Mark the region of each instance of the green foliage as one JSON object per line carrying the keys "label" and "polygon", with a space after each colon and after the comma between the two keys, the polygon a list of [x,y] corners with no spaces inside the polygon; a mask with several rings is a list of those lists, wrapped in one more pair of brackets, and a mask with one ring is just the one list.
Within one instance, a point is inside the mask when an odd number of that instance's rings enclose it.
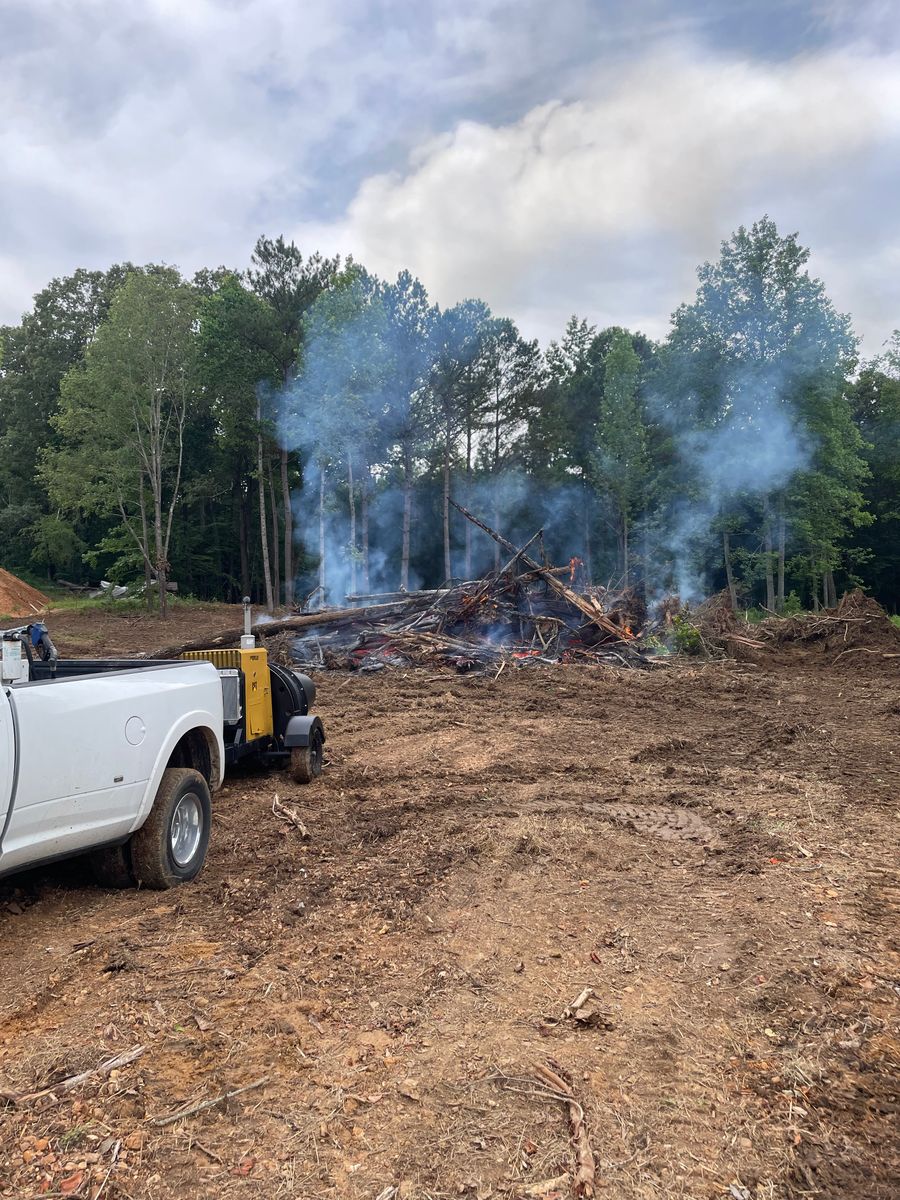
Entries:
{"label": "green foliage", "polygon": [[78,535],[73,524],[58,514],[41,515],[29,528],[28,532],[32,547],[29,561],[35,569],[43,571],[52,577],[65,571],[77,573],[80,560],[86,548],[84,542]]}
{"label": "green foliage", "polygon": [[[230,599],[262,593],[262,519],[271,555],[286,542],[295,560],[286,573],[309,590],[317,557],[290,530],[311,531],[317,516],[348,572],[368,567],[359,529],[363,514],[375,558],[431,584],[463,568],[486,566],[485,546],[447,504],[455,496],[514,538],[526,538],[543,522],[550,557],[582,556],[595,582],[628,578],[654,593],[673,585],[686,562],[710,592],[724,587],[726,551],[737,599],[754,617],[777,600],[779,563],[784,575],[782,613],[799,612],[859,579],[892,609],[900,593],[900,338],[879,358],[857,369],[853,331],[808,270],[808,251],[766,217],[723,242],[718,259],[699,268],[697,296],[674,313],[671,334],[662,346],[619,326],[599,329],[575,315],[545,352],[475,298],[441,311],[409,271],[383,282],[355,263],[304,253],[284,237],[258,239],[246,273],[203,268],[188,285],[171,267],[119,265],[51,280],[19,324],[0,329],[0,557],[15,573],[143,583],[147,571],[169,572],[187,592]],[[799,456],[782,471],[744,471],[742,451],[773,429],[798,432]],[[675,642],[685,654],[702,649],[696,629],[682,621]]]}
{"label": "green foliage", "polygon": [[862,440],[862,453],[869,471],[862,488],[872,521],[858,536],[856,549],[864,555],[857,568],[864,583],[875,590],[883,602],[893,607],[900,603],[900,331],[894,336],[885,354],[863,368],[847,393]]}
{"label": "green foliage", "polygon": [[[663,389],[670,409],[682,425],[699,430],[699,444],[713,447],[698,470],[696,456],[686,455],[681,485],[700,500],[705,493],[721,506],[720,519],[746,531],[748,555],[764,552],[760,563],[773,605],[775,548],[782,535],[787,550],[803,548],[807,586],[847,564],[846,540],[869,521],[862,489],[868,473],[846,388],[856,362],[856,342],[847,316],[837,313],[822,285],[805,270],[809,255],[793,233],[782,237],[768,217],[746,229],[742,227],[722,246],[719,260],[701,267],[696,301],[678,308],[664,358]],[[739,441],[754,458],[751,471],[729,449]]]}
{"label": "green foliage", "polygon": [[673,620],[673,643],[677,653],[693,656],[699,656],[706,652],[700,632],[685,614],[677,614]]}
{"label": "green foliage", "polygon": [[179,499],[183,469],[183,436],[194,355],[195,296],[173,269],[160,269],[150,273],[132,272],[117,291],[106,318],[80,363],[68,371],[61,384],[59,408],[51,423],[58,435],[58,445],[45,448],[40,473],[51,501],[67,514],[118,518],[139,552],[143,563],[159,575],[161,607],[166,608],[165,582],[175,507]]}

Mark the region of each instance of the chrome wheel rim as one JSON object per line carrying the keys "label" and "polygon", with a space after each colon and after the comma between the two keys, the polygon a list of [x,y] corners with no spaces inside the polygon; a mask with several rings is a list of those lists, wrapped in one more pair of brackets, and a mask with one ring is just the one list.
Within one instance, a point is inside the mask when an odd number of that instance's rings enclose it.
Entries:
{"label": "chrome wheel rim", "polygon": [[201,803],[196,794],[189,792],[180,798],[173,813],[170,828],[170,848],[173,860],[180,867],[186,867],[194,857],[201,841],[203,820]]}

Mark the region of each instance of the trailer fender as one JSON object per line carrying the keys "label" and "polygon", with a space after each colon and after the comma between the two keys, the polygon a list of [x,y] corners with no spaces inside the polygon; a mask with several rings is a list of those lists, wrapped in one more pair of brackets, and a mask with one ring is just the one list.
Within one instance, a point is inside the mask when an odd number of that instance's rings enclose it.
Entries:
{"label": "trailer fender", "polygon": [[308,746],[316,733],[324,744],[325,738],[324,728],[321,720],[318,716],[302,715],[295,715],[288,720],[284,737],[285,748],[302,747]]}

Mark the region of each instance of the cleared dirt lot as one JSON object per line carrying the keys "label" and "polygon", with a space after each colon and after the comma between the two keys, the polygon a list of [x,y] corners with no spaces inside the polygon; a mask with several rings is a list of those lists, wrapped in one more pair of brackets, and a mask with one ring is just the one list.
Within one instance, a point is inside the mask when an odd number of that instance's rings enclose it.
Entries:
{"label": "cleared dirt lot", "polygon": [[[173,893],[100,892],[75,863],[0,884],[0,1092],[50,1094],[0,1108],[0,1194],[189,1199],[194,1196],[395,1198],[571,1196],[573,1157],[565,1108],[534,1080],[534,1064],[551,1060],[567,1073],[584,1108],[602,1197],[893,1197],[900,1186],[898,852],[900,670],[859,661],[851,666],[676,664],[652,673],[564,667],[474,678],[427,670],[320,678],[320,708],[329,734],[327,775],[305,790],[277,772],[233,775],[218,798],[211,858],[197,883]],[[154,622],[98,630],[79,615],[51,621],[61,650],[84,655],[152,649],[161,640]],[[134,1062],[63,1092],[51,1084],[141,1046]],[[582,1022],[562,1014],[583,988],[593,989],[593,1016]],[[154,1122],[250,1084],[252,1089],[179,1121]],[[297,811],[310,836],[272,814],[274,794]],[[238,623],[231,608],[204,617],[208,631]]]}

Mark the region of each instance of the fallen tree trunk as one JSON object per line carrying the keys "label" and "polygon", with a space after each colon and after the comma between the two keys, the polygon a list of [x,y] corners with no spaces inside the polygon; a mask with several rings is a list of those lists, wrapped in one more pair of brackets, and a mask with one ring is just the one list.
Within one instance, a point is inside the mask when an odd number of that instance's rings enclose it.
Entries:
{"label": "fallen tree trunk", "polygon": [[348,603],[363,606],[372,601],[379,601],[383,604],[426,598],[430,599],[447,594],[450,588],[417,590],[408,592],[358,593],[347,594],[345,598]]}
{"label": "fallen tree trunk", "polygon": [[[422,605],[422,601],[413,597],[404,602],[372,606],[329,610],[258,623],[252,626],[251,632],[263,639],[285,631],[299,631],[316,627],[331,628],[378,619],[402,616]],[[173,658],[190,651],[229,647],[238,643],[244,631],[242,627],[225,630],[214,636],[176,645],[167,646],[146,656],[155,659]]]}

